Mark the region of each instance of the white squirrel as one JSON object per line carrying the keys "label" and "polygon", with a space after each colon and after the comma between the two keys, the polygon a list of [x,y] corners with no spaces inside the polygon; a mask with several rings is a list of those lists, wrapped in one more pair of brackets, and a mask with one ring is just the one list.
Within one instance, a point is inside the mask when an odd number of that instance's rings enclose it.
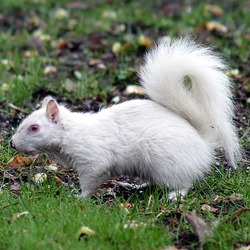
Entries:
{"label": "white squirrel", "polygon": [[51,97],[46,97],[42,103],[42,107],[31,114],[22,122],[10,142],[12,147],[21,152],[33,155],[44,152],[48,152],[54,156],[62,163],[76,170],[79,174],[82,193],[83,198],[96,191],[102,183],[117,175],[123,175],[138,176],[153,184],[158,184],[170,189],[169,199],[177,199],[178,195],[185,196],[195,180],[201,179],[210,169],[216,148],[223,147],[228,160],[235,169],[241,158],[241,149],[232,119],[233,113],[232,93],[230,88],[231,82],[224,72],[226,68],[225,63],[209,48],[201,46],[187,38],[168,41],[163,39],[145,56],[145,62],[139,73],[141,83],[151,100],[131,100],[102,110],[97,113],[80,113],[72,112],[59,104]]}

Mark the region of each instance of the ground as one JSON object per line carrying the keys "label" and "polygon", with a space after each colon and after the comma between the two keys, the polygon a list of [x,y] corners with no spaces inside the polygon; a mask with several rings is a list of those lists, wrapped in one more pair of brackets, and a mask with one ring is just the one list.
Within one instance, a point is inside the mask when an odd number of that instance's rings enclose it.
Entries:
{"label": "ground", "polygon": [[[242,231],[236,225],[244,225],[243,221],[250,205],[250,201],[247,192],[249,185],[250,144],[249,127],[250,83],[249,63],[250,57],[249,50],[250,36],[249,29],[250,21],[246,10],[250,7],[248,1],[232,1],[216,5],[185,1],[181,3],[158,1],[146,4],[141,1],[128,1],[121,3],[114,1],[64,1],[60,3],[52,0],[42,1],[9,1],[9,3],[0,3],[0,53],[1,57],[0,70],[1,74],[0,87],[0,193],[9,192],[0,208],[5,212],[12,204],[13,195],[20,198],[26,195],[25,186],[35,189],[44,181],[40,173],[46,174],[46,182],[54,182],[56,186],[55,196],[64,194],[60,187],[66,187],[74,197],[79,195],[78,176],[71,170],[59,165],[46,155],[30,158],[18,154],[9,147],[9,140],[19,123],[33,110],[39,107],[41,99],[50,94],[74,111],[87,112],[97,112],[102,108],[136,98],[148,98],[138,87],[138,77],[136,73],[145,53],[160,36],[174,36],[192,35],[201,43],[210,45],[224,56],[230,67],[227,71],[233,82],[235,109],[235,122],[245,154],[242,166],[235,172],[227,166],[223,153],[219,152],[216,164],[218,168],[203,184],[197,183],[194,188],[195,195],[182,204],[167,206],[161,202],[156,206],[158,211],[151,209],[151,193],[160,199],[166,194],[157,187],[134,190],[119,186],[117,182],[140,184],[140,180],[120,176],[103,185],[92,198],[96,205],[101,200],[101,204],[108,207],[118,205],[117,197],[123,199],[122,206],[130,212],[137,207],[137,201],[149,197],[143,207],[138,204],[138,210],[142,210],[146,213],[150,210],[152,214],[156,213],[154,225],[167,226],[172,238],[172,244],[179,248],[187,248],[198,247],[204,243],[195,226],[188,228],[184,214],[189,214],[194,209],[209,222],[218,220],[222,221],[209,244],[219,238],[223,238],[223,223],[235,228],[235,235]],[[236,237],[226,241],[230,247],[238,248],[248,246],[250,241],[247,231],[241,239]],[[131,217],[127,227],[142,227],[132,223]],[[109,236],[115,247],[117,238]],[[197,217],[192,216],[190,226]],[[128,243],[124,239],[124,247]],[[152,245],[152,250],[158,247]],[[147,13],[151,13],[150,19]],[[33,195],[30,199],[35,199]]]}

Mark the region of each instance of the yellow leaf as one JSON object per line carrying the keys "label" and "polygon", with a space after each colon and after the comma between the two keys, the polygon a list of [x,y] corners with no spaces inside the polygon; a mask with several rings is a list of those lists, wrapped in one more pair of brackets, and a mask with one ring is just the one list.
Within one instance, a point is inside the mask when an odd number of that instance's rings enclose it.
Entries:
{"label": "yellow leaf", "polygon": [[84,226],[82,226],[79,230],[78,235],[78,239],[83,238],[81,237],[92,236],[96,235],[95,231],[94,231],[88,227]]}
{"label": "yellow leaf", "polygon": [[139,38],[139,45],[149,48],[150,47],[152,47],[153,43],[153,41],[149,38],[143,35],[142,34]]}
{"label": "yellow leaf", "polygon": [[205,25],[206,29],[210,31],[216,31],[224,33],[228,32],[228,28],[224,25],[219,22],[215,21],[209,21],[211,22],[206,22]]}
{"label": "yellow leaf", "polygon": [[223,14],[223,10],[217,5],[213,5],[207,4],[205,7],[205,13],[210,13],[216,16],[219,16]]}

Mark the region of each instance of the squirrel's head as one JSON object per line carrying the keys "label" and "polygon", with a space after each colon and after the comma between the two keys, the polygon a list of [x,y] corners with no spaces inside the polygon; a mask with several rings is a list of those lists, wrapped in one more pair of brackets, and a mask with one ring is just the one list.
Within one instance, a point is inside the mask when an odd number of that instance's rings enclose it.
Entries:
{"label": "squirrel's head", "polygon": [[42,103],[42,107],[32,113],[21,123],[16,132],[12,137],[10,143],[11,146],[18,151],[32,155],[40,153],[48,150],[52,147],[60,140],[59,136],[59,132],[61,127],[60,120],[60,108],[57,103],[56,100],[51,97],[46,97]]}

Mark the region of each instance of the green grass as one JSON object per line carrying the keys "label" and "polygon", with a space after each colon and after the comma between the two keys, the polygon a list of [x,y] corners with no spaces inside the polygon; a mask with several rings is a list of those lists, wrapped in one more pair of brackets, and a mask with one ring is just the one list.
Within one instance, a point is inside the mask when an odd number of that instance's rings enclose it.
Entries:
{"label": "green grass", "polygon": [[[145,191],[139,200],[136,192],[127,200],[117,196],[115,203],[109,204],[92,198],[85,201],[75,198],[67,188],[58,186],[52,181],[30,187],[22,186],[22,194],[18,196],[12,194],[6,190],[2,191],[0,195],[1,202],[0,213],[2,220],[0,231],[0,249],[119,249],[161,249],[165,246],[174,244],[174,242],[181,242],[184,234],[192,234],[192,229],[184,218],[185,215],[195,209],[200,217],[205,218],[208,223],[217,221],[218,225],[214,230],[214,237],[208,239],[204,249],[233,249],[233,245],[239,242],[249,242],[250,211],[244,212],[236,216],[232,214],[237,210],[243,208],[249,208],[250,202],[250,189],[249,185],[250,177],[243,171],[239,170],[235,172],[224,172],[218,171],[206,178],[204,182],[198,183],[181,204],[177,203],[170,203],[164,198],[166,194],[159,188]],[[79,230],[83,225],[95,231],[96,235],[79,238]],[[207,204],[220,210],[217,214],[202,209],[203,204]],[[198,247],[198,242],[185,242],[190,247]],[[15,218],[16,213],[28,211],[28,214]],[[119,204],[129,203],[133,206],[126,209]]]}
{"label": "green grass", "polygon": [[[132,209],[131,213],[127,213],[124,209],[119,206],[119,201],[117,204],[110,206],[91,200],[84,202],[75,198],[66,190],[59,190],[50,183],[41,187],[35,187],[35,190],[26,190],[21,197],[13,197],[7,192],[1,193],[1,215],[4,225],[0,230],[0,235],[1,249],[80,249],[84,248],[91,249],[143,249],[160,247],[171,241],[169,234],[164,226],[155,224],[155,211],[151,214],[145,214],[144,203],[147,201],[142,201],[142,205],[136,204]],[[79,231],[82,226],[86,226],[95,231],[96,235],[79,239]],[[129,222],[135,220],[139,227],[135,229],[124,228]],[[13,215],[27,210],[30,213],[19,218],[13,221]],[[159,207],[155,209],[159,210]]]}
{"label": "green grass", "polygon": [[[206,10],[207,4],[202,1],[185,2],[180,11],[174,14],[162,12],[164,1],[81,1],[87,4],[86,8],[73,8],[68,6],[75,1],[42,0],[0,1],[0,103],[11,103],[26,110],[34,109],[38,101],[35,96],[42,90],[47,90],[55,96],[77,102],[85,98],[97,97],[107,104],[115,89],[124,89],[127,85],[137,83],[136,71],[147,48],[139,43],[139,38],[142,34],[155,41],[162,35],[175,36],[192,35],[204,42],[211,44],[228,60],[231,67],[240,71],[239,79],[235,79],[235,85],[244,81],[246,88],[250,89],[248,67],[250,55],[249,46],[249,36],[250,16],[248,12],[246,1],[221,1],[219,5],[224,12],[217,17]],[[219,169],[214,171],[202,182],[196,184],[182,203],[170,203],[161,197],[167,194],[160,188],[146,190],[141,196],[136,192],[126,201],[121,194],[112,204],[94,198],[83,201],[73,196],[69,188],[59,186],[51,179],[41,185],[36,185],[31,181],[23,183],[20,196],[12,193],[4,175],[7,163],[16,153],[8,147],[8,142],[13,130],[6,133],[0,132],[0,176],[2,181],[0,185],[0,249],[148,249],[162,249],[170,244],[197,249],[199,244],[194,231],[185,219],[185,215],[193,210],[209,224],[217,221],[218,226],[213,229],[214,233],[213,237],[207,239],[204,249],[233,249],[250,243],[250,212],[246,209],[250,208],[250,175],[245,164],[236,171]],[[227,33],[211,32],[204,28],[205,22],[217,21],[229,28]],[[83,225],[95,231],[96,235],[79,238],[79,230]],[[6,105],[0,112],[11,117],[18,114]],[[120,43],[122,49],[116,56],[112,51],[114,43]],[[56,17],[57,10],[61,8],[66,11],[66,15],[60,18]],[[218,209],[217,212],[204,210],[204,204]],[[56,72],[44,73],[48,66],[56,67]],[[248,138],[247,129],[242,144],[249,146]],[[129,203],[133,206],[126,211],[120,204]],[[15,219],[15,214],[25,211],[29,213]],[[134,228],[124,228],[132,223],[138,226]],[[101,64],[89,63],[101,59]],[[33,170],[26,170],[31,175]],[[17,177],[20,171],[16,169]]]}

